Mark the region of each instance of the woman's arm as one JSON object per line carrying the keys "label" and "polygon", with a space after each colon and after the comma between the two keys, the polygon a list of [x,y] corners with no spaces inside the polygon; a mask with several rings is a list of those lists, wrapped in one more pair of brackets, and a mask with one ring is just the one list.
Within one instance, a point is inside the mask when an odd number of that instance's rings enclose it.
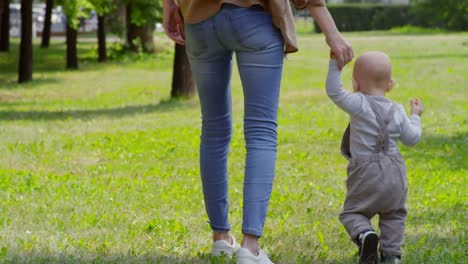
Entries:
{"label": "woman's arm", "polygon": [[342,36],[338,30],[334,21],[326,6],[324,5],[317,5],[310,2],[307,6],[308,11],[320,28],[324,34],[326,38],[327,43],[331,49],[331,51],[336,58],[338,62],[338,68],[341,70],[346,64],[352,60],[354,56],[353,51],[351,46]]}
{"label": "woman's arm", "polygon": [[163,0],[163,24],[164,30],[167,36],[177,43],[177,44],[184,45],[185,40],[184,39],[184,22],[181,14],[178,7],[173,0]]}

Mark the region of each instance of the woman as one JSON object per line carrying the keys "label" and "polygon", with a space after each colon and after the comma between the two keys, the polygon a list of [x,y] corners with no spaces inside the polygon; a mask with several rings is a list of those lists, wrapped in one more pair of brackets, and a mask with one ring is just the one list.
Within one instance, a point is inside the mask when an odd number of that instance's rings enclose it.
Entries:
{"label": "woman", "polygon": [[[178,44],[185,45],[197,85],[202,115],[202,131],[200,149],[200,168],[206,209],[213,232],[213,255],[227,254],[229,256],[237,252],[237,263],[272,263],[258,245],[258,239],[262,234],[275,172],[277,137],[277,120],[278,104],[284,54],[297,51],[293,16],[289,2],[285,0],[163,0],[164,28],[167,35]],[[241,247],[229,233],[231,227],[228,220],[228,192],[227,157],[231,136],[231,108],[230,83],[232,64],[232,55],[235,51],[244,94],[244,133],[247,151],[245,167],[242,238]],[[290,0],[298,8],[307,8],[312,16],[326,36],[326,41],[337,59],[341,68],[353,58],[352,47],[341,37],[325,4],[325,0]]]}

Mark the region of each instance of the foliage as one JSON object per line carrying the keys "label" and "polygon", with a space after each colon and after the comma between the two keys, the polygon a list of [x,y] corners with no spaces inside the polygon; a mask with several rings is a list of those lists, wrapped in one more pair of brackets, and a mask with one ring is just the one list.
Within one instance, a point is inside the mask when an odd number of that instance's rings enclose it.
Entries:
{"label": "foliage", "polygon": [[388,32],[388,33],[407,34],[441,34],[448,33],[448,31],[443,29],[437,28],[429,28],[413,26],[405,25],[407,26],[397,27],[391,28]]}
{"label": "foliage", "polygon": [[[409,13],[409,6],[387,5],[363,4],[358,5],[344,4],[339,5],[329,5],[328,8],[334,19],[340,31],[358,31],[381,30],[389,29],[393,27],[402,26],[408,24],[410,20]],[[320,32],[320,28],[316,24],[315,28],[317,32]]]}
{"label": "foliage", "polygon": [[373,4],[377,4],[381,2],[381,0],[344,0],[343,3],[361,4],[364,3],[369,4],[369,3]]}
{"label": "foliage", "polygon": [[428,27],[437,27],[452,30],[468,30],[468,1],[452,0],[447,0],[443,1],[437,0],[413,0],[413,5],[412,12],[415,20],[413,24]]}
{"label": "foliage", "polygon": [[103,15],[108,13],[112,11],[116,8],[116,4],[115,6],[116,1],[112,0],[88,0],[91,5],[92,5],[94,10],[99,14],[97,15]]}
{"label": "foliage", "polygon": [[62,5],[64,13],[66,17],[67,24],[71,27],[77,29],[79,26],[79,18],[82,17],[86,17],[88,14],[91,9],[92,11],[92,6],[90,2],[87,0],[58,0],[56,5]]}
{"label": "foliage", "polygon": [[[187,101],[169,101],[173,56],[166,52],[102,64],[95,63],[94,43],[79,40],[80,71],[63,71],[63,40],[53,41],[49,49],[34,53],[35,81],[25,85],[15,84],[18,43],[14,38],[11,53],[0,54],[0,133],[0,263],[226,263],[209,257],[211,238],[204,210],[198,160],[200,125],[200,111],[197,98]],[[377,35],[373,33],[344,33],[354,47],[356,55],[368,50],[383,50],[391,56],[396,84],[389,97],[403,104],[407,111],[409,98],[419,97],[424,105],[422,141],[414,147],[401,147],[406,161],[409,181],[408,216],[403,257],[406,264],[466,263],[466,220],[467,152],[468,126],[467,114],[466,66],[468,34],[456,34],[413,36],[409,35]],[[329,51],[321,35],[299,35],[300,54],[290,54],[285,66],[280,102],[277,174],[261,245],[269,252],[275,263],[356,263],[356,249],[338,220],[345,193],[346,160],[339,153],[340,136],[350,118],[327,98],[324,87]],[[237,68],[233,67],[232,103],[234,131],[229,158],[230,212],[234,235],[240,240],[242,213],[242,185],[245,154],[243,132],[243,97]],[[351,85],[352,64],[343,69],[343,84],[349,89]],[[173,45],[167,40],[168,50],[173,51]]]}
{"label": "foliage", "polygon": [[[408,25],[432,28],[438,28],[450,30],[468,30],[468,1],[450,0],[446,1],[432,0],[413,0],[411,5],[407,6],[372,4],[370,0],[364,4],[332,4],[327,6],[334,18],[338,27],[342,31],[356,31],[383,30]],[[320,33],[320,29],[316,26],[316,31]]]}
{"label": "foliage", "polygon": [[162,1],[158,1],[136,0],[127,0],[132,6],[132,23],[136,24],[136,25],[140,26],[149,22],[153,23],[162,21]]}

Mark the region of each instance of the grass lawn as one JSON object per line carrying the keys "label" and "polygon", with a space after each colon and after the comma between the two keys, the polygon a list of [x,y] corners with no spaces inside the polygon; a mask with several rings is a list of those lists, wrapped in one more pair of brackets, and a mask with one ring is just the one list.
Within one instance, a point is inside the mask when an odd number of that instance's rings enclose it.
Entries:
{"label": "grass lawn", "polygon": [[[21,85],[15,83],[18,45],[15,41],[9,54],[0,53],[0,241],[0,262],[59,263],[221,263],[225,261],[209,259],[210,233],[204,208],[198,169],[198,150],[200,127],[198,99],[169,100],[172,64],[172,48],[148,57],[135,56],[104,64],[94,63],[96,43],[80,43],[80,71],[65,71],[64,43],[54,42],[49,50],[34,49],[34,82]],[[410,97],[419,97],[425,106],[422,141],[415,147],[400,147],[407,163],[410,188],[408,202],[409,213],[404,248],[405,263],[467,263],[468,117],[468,34],[402,36],[362,34],[346,34],[357,54],[369,50],[383,50],[391,56],[397,85],[389,97],[403,104],[408,111]],[[262,244],[276,263],[356,263],[356,250],[338,219],[344,198],[346,161],[338,152],[341,135],[349,118],[327,98],[324,88],[329,52],[321,36],[300,34],[301,53],[290,55],[286,62],[280,105],[277,173]],[[230,196],[233,233],[240,239],[244,150],[242,131],[243,101],[239,78],[235,71],[233,82],[234,133],[230,158]],[[351,65],[344,69],[344,83],[350,88]],[[158,40],[158,45],[167,45],[167,41]]]}

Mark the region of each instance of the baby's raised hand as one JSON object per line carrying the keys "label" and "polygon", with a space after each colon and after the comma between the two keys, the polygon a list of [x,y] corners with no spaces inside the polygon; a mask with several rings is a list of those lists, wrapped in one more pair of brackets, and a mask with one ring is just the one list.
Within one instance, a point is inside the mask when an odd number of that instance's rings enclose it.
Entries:
{"label": "baby's raised hand", "polygon": [[423,113],[424,109],[420,100],[416,98],[410,100],[411,106],[411,114],[415,114],[419,116]]}

